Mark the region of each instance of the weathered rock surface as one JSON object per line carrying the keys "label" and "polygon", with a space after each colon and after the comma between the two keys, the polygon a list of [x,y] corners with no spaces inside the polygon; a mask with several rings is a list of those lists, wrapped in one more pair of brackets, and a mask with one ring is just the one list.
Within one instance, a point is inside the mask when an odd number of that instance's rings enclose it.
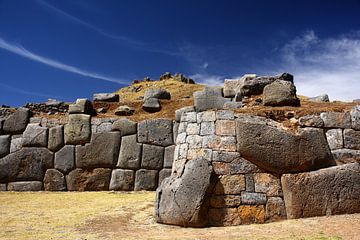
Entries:
{"label": "weathered rock surface", "polygon": [[10,135],[3,135],[1,136],[0,137],[0,158],[4,157],[5,156],[10,153],[10,147],[11,139]]}
{"label": "weathered rock surface", "polygon": [[219,178],[219,179],[214,188],[214,194],[217,195],[222,195],[229,194],[236,195],[240,195],[241,192],[245,190],[245,176],[243,175],[224,175]]}
{"label": "weathered rock surface", "polygon": [[57,169],[66,174],[75,168],[75,146],[71,145],[65,145],[64,147],[57,152],[55,153],[54,166]]}
{"label": "weathered rock surface", "polygon": [[146,98],[142,106],[142,109],[147,112],[152,113],[157,112],[161,110],[161,106],[160,102],[158,98]]}
{"label": "weathered rock surface", "polygon": [[333,159],[322,129],[310,128],[300,129],[298,134],[294,134],[278,127],[278,123],[263,118],[257,117],[243,116],[236,119],[236,129],[238,146],[238,150],[242,156],[264,169],[276,173],[298,172],[312,170],[330,166],[335,164]]}
{"label": "weathered rock surface", "polygon": [[130,116],[134,114],[135,112],[135,108],[132,107],[127,105],[121,105],[123,106],[119,106],[114,112],[115,115],[122,116]]}
{"label": "weathered rock surface", "polygon": [[360,150],[346,149],[337,149],[339,150],[334,150],[333,149],[332,154],[335,160],[338,165],[349,163],[359,162],[360,164]]}
{"label": "weathered rock surface", "polygon": [[321,113],[320,116],[324,122],[324,127],[327,128],[351,128],[351,122],[350,113],[348,112],[343,113],[339,112],[323,112],[325,113]]}
{"label": "weathered rock surface", "polygon": [[120,132],[108,132],[106,133],[96,133],[92,134],[91,142],[83,146],[76,146],[76,166],[79,168],[95,168],[100,167],[107,168],[107,167],[111,168],[116,164],[119,152],[120,144]]}
{"label": "weathered rock surface", "polygon": [[136,135],[128,135],[130,136],[126,136],[122,137],[121,143],[120,152],[117,164],[116,166],[120,168],[131,169],[139,169],[140,167],[142,148],[142,144],[136,142]]}
{"label": "weathered rock surface", "polygon": [[326,132],[326,136],[330,149],[333,150],[340,149],[344,147],[343,130],[341,129],[331,129]]}
{"label": "weathered rock surface", "polygon": [[266,204],[266,220],[270,220],[273,221],[285,219],[287,218],[285,204],[282,198],[278,197],[269,197]]}
{"label": "weathered rock surface", "polygon": [[173,136],[172,121],[167,119],[155,119],[151,120],[146,120],[139,123],[138,124],[138,142],[142,143],[146,143],[156,145],[163,146],[165,147],[173,144]]}
{"label": "weathered rock surface", "polygon": [[142,149],[142,155],[141,168],[148,169],[154,169],[159,170],[163,168],[164,152],[164,147],[151,145],[147,144],[143,144]]}
{"label": "weathered rock surface", "polygon": [[64,131],[65,143],[65,144],[70,145],[79,145],[84,144],[90,142],[91,134],[91,118],[89,115],[81,114],[72,114],[70,115],[69,116],[69,123],[65,125]]}
{"label": "weathered rock surface", "polygon": [[23,139],[22,135],[13,135],[11,136],[10,153],[11,153],[15,152],[21,149],[23,144]]}
{"label": "weathered rock surface", "polygon": [[48,149],[54,152],[55,152],[59,150],[64,146],[64,130],[63,126],[57,126],[49,129],[49,136],[48,145]]}
{"label": "weathered rock surface", "polygon": [[0,160],[0,182],[14,181],[33,180],[37,180],[42,181],[45,173],[46,169],[53,167],[53,153],[45,148],[29,148],[25,147],[18,151],[10,154],[1,159]]}
{"label": "weathered rock surface", "polygon": [[210,185],[210,179],[212,172],[212,168],[210,162],[204,159],[197,159],[188,162],[185,166],[182,176],[179,178],[173,175],[163,181],[161,186],[157,189],[156,206],[156,221],[161,223],[192,227],[196,227],[205,226],[207,223],[208,202],[207,197],[207,191]]}
{"label": "weathered rock surface", "polygon": [[66,177],[67,189],[70,191],[104,191],[109,190],[109,186],[111,174],[111,169],[99,168],[94,169],[90,170],[85,170],[77,168],[69,173]]}
{"label": "weathered rock surface", "polygon": [[263,104],[266,106],[300,106],[300,100],[297,98],[296,93],[296,88],[294,84],[292,82],[280,80],[278,80],[264,87],[263,94]]}
{"label": "weathered rock surface", "polygon": [[120,131],[121,136],[136,134],[137,130],[137,123],[126,118],[122,118],[120,119],[115,121],[112,125],[112,131]]}
{"label": "weathered rock surface", "polygon": [[321,95],[307,99],[310,101],[317,102],[329,102],[329,98],[328,94],[324,94],[322,95]]}
{"label": "weathered rock surface", "polygon": [[44,190],[47,191],[65,191],[66,189],[65,176],[59,171],[55,169],[48,169],[45,174],[44,180]]}
{"label": "weathered rock surface", "polygon": [[182,114],[185,112],[193,112],[195,111],[195,107],[193,106],[187,106],[176,110],[175,113],[175,120],[178,122],[180,122]]}
{"label": "weathered rock surface", "polygon": [[5,184],[0,184],[0,192],[5,191],[7,191],[7,185]]}
{"label": "weathered rock surface", "polygon": [[135,185],[134,190],[137,191],[145,190],[150,191],[156,190],[158,183],[158,172],[157,170],[153,170],[139,169],[141,170],[137,170],[135,176]]}
{"label": "weathered rock surface", "polygon": [[171,168],[174,160],[175,145],[171,145],[173,146],[169,146],[165,148],[164,157],[164,168]]}
{"label": "weathered rock surface", "polygon": [[196,111],[204,111],[210,109],[222,109],[224,105],[226,102],[230,102],[231,100],[222,96],[222,88],[218,87],[212,87],[206,86],[204,90],[205,91],[199,91],[194,93],[194,104]]}
{"label": "weathered rock surface", "polygon": [[344,132],[344,147],[349,149],[360,150],[360,131],[356,131],[352,129],[345,129]]}
{"label": "weathered rock surface", "polygon": [[8,133],[15,134],[19,134],[23,132],[25,130],[30,118],[30,113],[29,109],[25,108],[19,108],[4,121],[3,126],[3,132]]}
{"label": "weathered rock surface", "polygon": [[350,113],[351,116],[352,128],[356,130],[360,130],[360,105],[353,107]]}
{"label": "weathered rock surface", "polygon": [[134,188],[135,175],[133,170],[114,169],[112,172],[111,176],[110,187],[109,185],[109,190],[122,191],[132,191]]}
{"label": "weathered rock surface", "polygon": [[171,95],[170,92],[169,92],[164,89],[151,89],[146,91],[144,96],[144,100],[151,98],[161,99],[165,99],[169,100],[171,99]]}
{"label": "weathered rock surface", "polygon": [[48,143],[48,130],[46,127],[42,127],[37,124],[28,124],[23,134],[23,146],[28,147],[47,147]]}
{"label": "weathered rock surface", "polygon": [[20,182],[9,182],[7,186],[7,190],[10,191],[39,191],[43,190],[43,183],[40,181],[22,181]]}
{"label": "weathered rock surface", "polygon": [[321,216],[328,215],[357,213],[360,212],[360,206],[359,202],[360,196],[360,163],[353,163],[329,168],[307,173],[293,174],[283,174],[281,179],[284,195],[286,210],[288,218],[295,218]]}
{"label": "weathered rock surface", "polygon": [[87,99],[83,98],[84,99],[77,99],[75,104],[70,104],[69,107],[69,111],[68,109],[69,114],[85,114],[94,115],[96,114],[95,110],[94,110],[91,102]]}
{"label": "weathered rock surface", "polygon": [[307,115],[309,116],[300,117],[298,121],[299,125],[302,127],[313,127],[322,128],[324,125],[324,123],[320,116],[312,115]]}
{"label": "weathered rock surface", "polygon": [[110,102],[119,102],[119,95],[114,93],[95,93],[97,94],[93,94],[93,101]]}
{"label": "weathered rock surface", "polygon": [[160,185],[164,179],[171,176],[172,171],[171,167],[170,169],[165,168],[163,169],[159,172],[158,186],[160,186]]}

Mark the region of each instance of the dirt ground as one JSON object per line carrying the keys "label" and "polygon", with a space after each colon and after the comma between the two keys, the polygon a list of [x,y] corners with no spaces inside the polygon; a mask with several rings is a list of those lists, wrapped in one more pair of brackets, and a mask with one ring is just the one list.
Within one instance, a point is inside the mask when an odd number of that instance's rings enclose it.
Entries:
{"label": "dirt ground", "polygon": [[232,227],[218,227],[197,229],[157,224],[154,217],[154,192],[135,192],[130,193],[120,192],[66,192],[60,193],[38,192],[28,193],[0,192],[0,239],[75,239],[79,240],[104,239],[297,239],[301,240],[326,239],[360,239],[360,214],[344,215],[293,220],[284,221],[259,225],[247,225]]}

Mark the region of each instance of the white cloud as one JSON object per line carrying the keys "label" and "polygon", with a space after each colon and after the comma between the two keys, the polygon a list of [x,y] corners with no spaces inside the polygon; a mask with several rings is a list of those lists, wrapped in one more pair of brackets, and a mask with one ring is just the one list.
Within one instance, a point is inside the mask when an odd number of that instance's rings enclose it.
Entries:
{"label": "white cloud", "polygon": [[210,63],[206,62],[203,64],[203,68],[206,69],[208,68],[209,64]]}
{"label": "white cloud", "polygon": [[41,93],[39,92],[29,91],[24,89],[11,86],[6,84],[0,83],[1,88],[7,91],[13,92],[26,95],[41,97],[50,98],[55,98],[58,100],[63,100],[65,99],[61,96],[54,95],[50,94]]}
{"label": "white cloud", "polygon": [[189,77],[195,80],[197,84],[198,83],[203,84],[211,86],[223,86],[224,80],[224,76],[215,75],[203,74],[198,73],[191,76]]}
{"label": "white cloud", "polygon": [[10,52],[26,58],[34,61],[39,62],[52,67],[55,68],[65,71],[73,73],[87,77],[98,79],[110,82],[122,84],[126,84],[126,81],[118,79],[118,78],[107,76],[97,73],[85,70],[80,69],[76,67],[62,63],[58,61],[45,57],[36,54],[28,50],[21,46],[7,42],[2,38],[0,36],[0,48],[1,48]]}
{"label": "white cloud", "polygon": [[344,100],[349,101],[353,99],[360,98],[360,34],[352,34],[344,35],[334,38],[321,38],[316,35],[314,31],[308,31],[291,41],[282,48],[281,52],[283,62],[280,71],[286,71],[295,75],[295,82],[299,94],[310,96],[316,96],[325,93],[329,94],[331,100]]}

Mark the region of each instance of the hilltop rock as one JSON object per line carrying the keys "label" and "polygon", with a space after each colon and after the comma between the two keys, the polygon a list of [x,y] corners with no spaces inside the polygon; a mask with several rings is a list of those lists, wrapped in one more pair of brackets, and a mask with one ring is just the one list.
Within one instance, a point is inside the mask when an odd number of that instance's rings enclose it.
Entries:
{"label": "hilltop rock", "polygon": [[157,112],[161,110],[161,106],[160,102],[158,98],[146,98],[142,106],[142,109],[147,112],[152,113],[153,113]]}
{"label": "hilltop rock", "polygon": [[114,112],[115,115],[122,116],[130,116],[134,114],[135,112],[135,108],[125,105],[121,105],[123,106],[119,106]]}
{"label": "hilltop rock", "polygon": [[295,85],[292,82],[288,81],[278,80],[264,87],[263,92],[263,102],[264,106],[300,106],[300,100],[297,98]]}
{"label": "hilltop rock", "polygon": [[69,111],[68,109],[69,114],[81,114],[96,115],[96,112],[93,107],[91,102],[87,99],[83,98],[84,99],[77,99],[75,104],[70,104],[69,107]]}
{"label": "hilltop rock", "polygon": [[93,95],[93,101],[112,102],[119,102],[119,95],[115,93],[97,93]]}
{"label": "hilltop rock", "polygon": [[324,95],[321,95],[307,99],[310,101],[317,102],[329,102],[329,96],[326,94],[322,94]]}
{"label": "hilltop rock", "polygon": [[203,91],[199,91],[194,93],[194,103],[196,111],[204,111],[210,109],[222,109],[224,105],[226,102],[230,102],[231,100],[222,96],[222,88],[220,87],[212,87],[206,86],[204,90]]}
{"label": "hilltop rock", "polygon": [[150,89],[146,91],[144,96],[144,100],[151,98],[164,99],[170,100],[171,99],[171,95],[170,92],[169,92],[164,89]]}

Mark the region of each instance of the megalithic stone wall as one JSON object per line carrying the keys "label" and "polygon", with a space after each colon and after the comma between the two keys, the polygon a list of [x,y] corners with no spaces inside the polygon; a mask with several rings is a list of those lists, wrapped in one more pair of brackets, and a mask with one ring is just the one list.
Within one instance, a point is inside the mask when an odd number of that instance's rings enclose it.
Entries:
{"label": "megalithic stone wall", "polygon": [[165,177],[170,176],[174,151],[174,136],[177,124],[174,124],[172,120],[162,119],[150,120],[137,123],[124,118],[96,118],[86,114],[86,109],[72,108],[68,117],[60,119],[30,118],[29,110],[21,108],[0,124],[0,191],[37,191],[41,190],[52,191],[91,191],[122,190],[126,191],[139,190],[149,190],[154,191]]}

